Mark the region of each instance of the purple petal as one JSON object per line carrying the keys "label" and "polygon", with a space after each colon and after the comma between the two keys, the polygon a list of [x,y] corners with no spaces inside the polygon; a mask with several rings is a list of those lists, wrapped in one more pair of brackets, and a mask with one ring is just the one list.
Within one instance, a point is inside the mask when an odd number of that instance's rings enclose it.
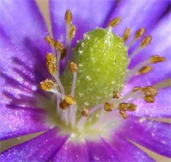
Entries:
{"label": "purple petal", "polygon": [[157,122],[156,121],[144,120],[140,118],[135,118],[131,117],[125,121],[125,125],[121,128],[121,133],[120,131],[121,136],[133,141],[159,154],[169,157],[171,157],[171,138],[170,134],[171,130],[171,124],[167,123]]}
{"label": "purple petal", "polygon": [[116,150],[116,154],[121,162],[137,162],[135,161],[142,162],[154,162],[154,161],[151,157],[134,145],[127,140],[121,137],[116,134],[113,137],[111,142],[109,142],[110,146],[114,149]]}
{"label": "purple petal", "polygon": [[122,21],[121,23],[114,31],[120,35],[122,35],[123,31],[128,27],[131,27],[133,33],[138,29],[142,27],[144,27],[148,29],[148,30],[153,27],[158,20],[166,10],[169,6],[170,2],[170,0],[161,1],[151,0],[143,0],[139,1],[131,0],[123,0],[119,5],[117,8],[116,12],[111,16],[114,17],[118,17],[118,16],[122,17]]}
{"label": "purple petal", "polygon": [[107,162],[112,161],[117,161],[115,162],[119,161],[117,156],[116,155],[115,151],[102,137],[101,140],[97,141],[93,141],[87,140],[87,149],[89,156],[89,160],[94,162],[96,161],[100,161],[104,162],[103,161]]}
{"label": "purple petal", "polygon": [[103,1],[95,0],[93,1],[89,0],[83,1],[79,0],[75,1],[76,0],[70,0],[69,2],[66,0],[61,1],[59,0],[50,0],[50,6],[52,23],[54,36],[57,39],[61,39],[62,41],[62,37],[65,37],[65,31],[66,29],[64,16],[67,9],[71,10],[73,14],[73,22],[77,27],[77,33],[76,40],[81,39],[84,33],[88,31],[93,30],[97,27],[104,25],[104,24],[108,18],[112,13],[114,9],[116,1],[114,0],[107,0]]}
{"label": "purple petal", "polygon": [[68,139],[67,141],[62,147],[59,151],[60,152],[57,152],[53,159],[50,159],[54,162],[62,162],[60,161],[65,162],[88,162],[89,160],[86,144],[84,142],[80,143],[75,141],[76,142],[72,142],[72,141]]}
{"label": "purple petal", "polygon": [[51,161],[51,157],[53,157],[53,154],[59,151],[68,138],[68,136],[67,135],[61,136],[57,130],[58,129],[53,129],[45,133],[40,136],[33,139],[29,141],[13,147],[4,152],[0,155],[0,161],[3,162],[34,162]]}
{"label": "purple petal", "polygon": [[0,105],[0,120],[1,118],[0,127],[0,140],[4,140],[19,136],[37,132],[42,131],[49,129],[49,127],[45,121],[46,117],[47,119],[45,112],[42,110],[34,108],[24,107],[26,108],[14,106],[13,107],[5,106],[1,104]]}

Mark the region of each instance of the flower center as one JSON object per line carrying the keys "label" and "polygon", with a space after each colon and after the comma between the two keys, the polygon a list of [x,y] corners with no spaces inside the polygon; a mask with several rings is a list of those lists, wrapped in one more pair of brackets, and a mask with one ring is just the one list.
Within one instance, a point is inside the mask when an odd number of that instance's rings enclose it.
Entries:
{"label": "flower center", "polygon": [[[113,130],[120,126],[124,119],[128,117],[127,112],[136,110],[137,106],[132,102],[138,98],[144,99],[146,102],[151,103],[155,102],[155,98],[158,94],[158,89],[152,86],[140,87],[136,87],[125,95],[121,96],[124,85],[135,75],[146,74],[152,70],[152,64],[165,61],[166,59],[158,55],[153,56],[148,60],[141,63],[132,70],[128,70],[129,60],[125,43],[129,38],[131,34],[131,29],[127,28],[124,33],[122,38],[121,38],[112,32],[112,28],[118,25],[121,20],[120,18],[116,18],[111,21],[107,29],[98,28],[84,35],[84,39],[79,42],[74,50],[71,49],[71,42],[76,33],[76,26],[72,24],[72,14],[70,10],[67,10],[65,15],[66,23],[66,37],[67,35],[66,48],[60,41],[56,41],[52,38],[48,36],[46,37],[46,41],[51,45],[55,54],[49,53],[47,55],[46,62],[48,70],[54,79],[47,79],[39,84],[43,90],[51,92],[56,96],[57,103],[56,114],[56,124],[60,129],[62,133],[72,133],[76,138],[80,137],[95,138],[101,134],[108,137]],[[68,65],[63,75],[59,75],[60,62],[64,57],[68,58],[69,54],[67,53],[73,53]],[[136,54],[139,51],[150,44],[152,37],[147,35],[142,41],[141,45],[130,57],[131,60]],[[130,45],[134,44],[136,40],[142,37],[146,30],[142,28],[137,31],[133,40]]]}

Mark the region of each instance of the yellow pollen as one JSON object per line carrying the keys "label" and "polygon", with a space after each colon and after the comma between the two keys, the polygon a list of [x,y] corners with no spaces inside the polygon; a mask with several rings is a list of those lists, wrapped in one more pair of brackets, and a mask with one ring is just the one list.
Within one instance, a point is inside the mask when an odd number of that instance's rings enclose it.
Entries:
{"label": "yellow pollen", "polygon": [[144,99],[146,102],[150,103],[154,103],[155,101],[155,96],[151,96],[153,95],[149,96],[145,96]]}
{"label": "yellow pollen", "polygon": [[142,28],[140,28],[140,29],[136,31],[135,38],[137,40],[145,34],[146,30],[144,27]]}
{"label": "yellow pollen", "polygon": [[72,22],[72,16],[73,18],[71,10],[67,9],[69,10],[66,10],[65,15],[65,20],[67,25],[70,25]]}
{"label": "yellow pollen", "polygon": [[124,102],[120,104],[119,105],[119,111],[127,111],[129,106],[129,104]]}
{"label": "yellow pollen", "polygon": [[119,95],[118,91],[114,91],[113,94],[113,98],[115,99],[119,99],[120,97],[120,93]]}
{"label": "yellow pollen", "polygon": [[87,109],[83,109],[82,113],[82,117],[83,116],[87,117],[89,112],[89,110]]}
{"label": "yellow pollen", "polygon": [[131,34],[131,28],[128,27],[124,32],[123,35],[123,41],[125,42],[130,38]]}
{"label": "yellow pollen", "polygon": [[75,37],[76,33],[76,26],[72,24],[70,27],[69,32],[69,37],[71,40]]}
{"label": "yellow pollen", "polygon": [[128,111],[135,111],[137,107],[134,103],[130,103],[128,107]]}
{"label": "yellow pollen", "polygon": [[78,68],[77,64],[73,62],[71,62],[69,66],[70,69],[72,73],[73,73],[77,72]]}
{"label": "yellow pollen", "polygon": [[55,49],[59,51],[60,53],[64,48],[63,42],[62,44],[60,41],[56,41],[54,45]]}
{"label": "yellow pollen", "polygon": [[151,62],[154,63],[165,62],[166,60],[166,58],[158,55],[155,55],[151,57]]}
{"label": "yellow pollen", "polygon": [[146,36],[143,40],[142,39],[141,48],[143,48],[147,46],[151,43],[152,39],[152,36]]}
{"label": "yellow pollen", "polygon": [[47,91],[53,90],[51,89],[54,87],[54,83],[51,79],[47,79],[45,80],[41,82],[40,81],[40,86],[42,90]]}
{"label": "yellow pollen", "polygon": [[144,67],[139,70],[139,74],[145,74],[151,71],[152,70],[152,66],[148,65]]}
{"label": "yellow pollen", "polygon": [[76,104],[76,102],[75,98],[70,95],[66,95],[64,101],[65,99],[65,101],[68,105],[72,105]]}
{"label": "yellow pollen", "polygon": [[117,17],[117,18],[112,19],[109,24],[109,26],[113,28],[117,26],[117,24],[118,26],[121,21],[121,17]]}
{"label": "yellow pollen", "polygon": [[56,63],[57,65],[57,60],[55,55],[51,53],[48,53],[46,57],[46,63],[49,73],[53,75],[57,72],[57,66]]}
{"label": "yellow pollen", "polygon": [[135,92],[142,90],[142,87],[138,86],[137,86],[135,87],[134,87],[132,91]]}
{"label": "yellow pollen", "polygon": [[145,96],[154,96],[158,95],[158,93],[157,89],[154,88],[150,86],[148,86],[142,89],[143,93],[144,91]]}
{"label": "yellow pollen", "polygon": [[113,105],[107,102],[105,102],[104,107],[105,110],[108,111],[112,111],[113,109]]}
{"label": "yellow pollen", "polygon": [[126,113],[127,112],[122,111],[118,112],[120,113],[123,119],[127,119],[128,117]]}
{"label": "yellow pollen", "polygon": [[55,42],[53,38],[49,36],[46,36],[45,38],[46,42],[52,46],[53,47],[55,43]]}

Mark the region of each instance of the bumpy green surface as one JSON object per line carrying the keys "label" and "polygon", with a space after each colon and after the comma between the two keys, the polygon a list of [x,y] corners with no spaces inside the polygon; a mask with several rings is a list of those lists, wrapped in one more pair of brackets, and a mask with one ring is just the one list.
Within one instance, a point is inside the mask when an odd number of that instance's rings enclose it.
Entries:
{"label": "bumpy green surface", "polygon": [[[124,43],[120,37],[116,35],[111,31],[107,29],[97,29],[88,33],[87,33],[82,41],[80,41],[74,51],[72,61],[76,62],[79,66],[77,82],[76,87],[76,99],[79,110],[85,108],[91,108],[96,105],[110,100],[112,96],[114,90],[121,91],[124,84],[125,75],[128,64],[127,49],[124,44]],[[73,74],[67,69],[64,74],[62,78],[67,93],[70,93]]]}

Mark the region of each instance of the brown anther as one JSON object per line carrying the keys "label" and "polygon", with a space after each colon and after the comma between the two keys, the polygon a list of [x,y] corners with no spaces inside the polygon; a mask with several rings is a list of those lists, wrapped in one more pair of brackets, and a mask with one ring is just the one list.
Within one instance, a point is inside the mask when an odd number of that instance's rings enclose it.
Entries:
{"label": "brown anther", "polygon": [[143,93],[144,91],[145,96],[154,96],[158,95],[158,93],[157,89],[154,88],[150,86],[148,86],[142,89]]}
{"label": "brown anther", "polygon": [[142,40],[141,44],[141,48],[143,48],[147,46],[151,43],[152,39],[152,36],[147,36]]}
{"label": "brown anther", "polygon": [[113,91],[113,98],[115,99],[119,99],[120,97],[120,93],[119,95],[118,91]]}
{"label": "brown anther", "polygon": [[65,57],[67,53],[67,51],[65,47],[61,52],[61,56],[60,58],[62,61]]}
{"label": "brown anther", "polygon": [[150,103],[154,103],[155,101],[155,96],[151,96],[153,95],[149,96],[145,96],[144,99],[146,102]]}
{"label": "brown anther", "polygon": [[83,116],[87,117],[89,112],[89,110],[87,109],[83,109],[82,113],[82,117]]}
{"label": "brown anther", "polygon": [[71,40],[75,37],[76,33],[76,26],[75,25],[71,25],[70,29],[69,30],[69,37]]}
{"label": "brown anther", "polygon": [[166,58],[159,55],[155,55],[151,57],[151,62],[154,63],[165,62],[166,60]]}
{"label": "brown anther", "polygon": [[76,102],[75,98],[70,95],[66,95],[64,101],[65,99],[65,101],[68,105],[72,105],[76,104]]}
{"label": "brown anther", "polygon": [[136,41],[137,40],[145,34],[146,30],[143,26],[141,29],[140,27],[140,29],[136,31],[135,36]]}
{"label": "brown anther", "polygon": [[55,42],[53,38],[49,36],[46,36],[45,38],[46,42],[52,46],[54,46]]}
{"label": "brown anther", "polygon": [[136,92],[142,90],[142,87],[138,86],[137,86],[133,88],[132,92]]}
{"label": "brown anther", "polygon": [[138,106],[133,103],[130,103],[128,107],[128,111],[135,111],[137,107]]}
{"label": "brown anther", "polygon": [[68,26],[69,25],[72,23],[72,14],[71,10],[67,9],[69,10],[66,10],[65,15],[65,20]]}
{"label": "brown anther", "polygon": [[51,79],[47,79],[45,80],[41,82],[40,81],[40,86],[42,90],[47,91],[53,90],[51,89],[54,87],[54,83]]}
{"label": "brown anther", "polygon": [[60,53],[64,48],[64,46],[62,42],[58,41],[56,41],[54,45],[55,49],[59,51]]}
{"label": "brown anther", "polygon": [[127,119],[128,117],[126,113],[127,112],[122,111],[118,112],[120,113],[123,119]]}
{"label": "brown anther", "polygon": [[55,55],[51,53],[48,53],[46,56],[46,64],[48,69],[51,75],[52,73],[52,75],[55,74],[57,71],[57,65],[56,64],[57,60]]}
{"label": "brown anther", "polygon": [[78,68],[77,64],[73,62],[71,62],[69,66],[70,69],[72,73],[73,73],[77,72]]}
{"label": "brown anther", "polygon": [[104,107],[105,110],[108,111],[112,111],[113,109],[113,105],[107,102],[105,102]]}
{"label": "brown anther", "polygon": [[66,110],[69,106],[69,105],[64,99],[59,105],[62,110]]}
{"label": "brown anther", "polygon": [[120,103],[119,106],[119,111],[127,111],[129,106],[129,104],[124,102],[122,103]]}
{"label": "brown anther", "polygon": [[126,42],[129,38],[131,35],[131,28],[128,27],[124,32],[123,35],[123,41]]}
{"label": "brown anther", "polygon": [[144,67],[139,70],[139,74],[145,74],[151,71],[152,70],[152,66],[148,65]]}
{"label": "brown anther", "polygon": [[117,26],[121,21],[121,17],[117,17],[117,18],[112,19],[109,24],[109,26],[113,28]]}

